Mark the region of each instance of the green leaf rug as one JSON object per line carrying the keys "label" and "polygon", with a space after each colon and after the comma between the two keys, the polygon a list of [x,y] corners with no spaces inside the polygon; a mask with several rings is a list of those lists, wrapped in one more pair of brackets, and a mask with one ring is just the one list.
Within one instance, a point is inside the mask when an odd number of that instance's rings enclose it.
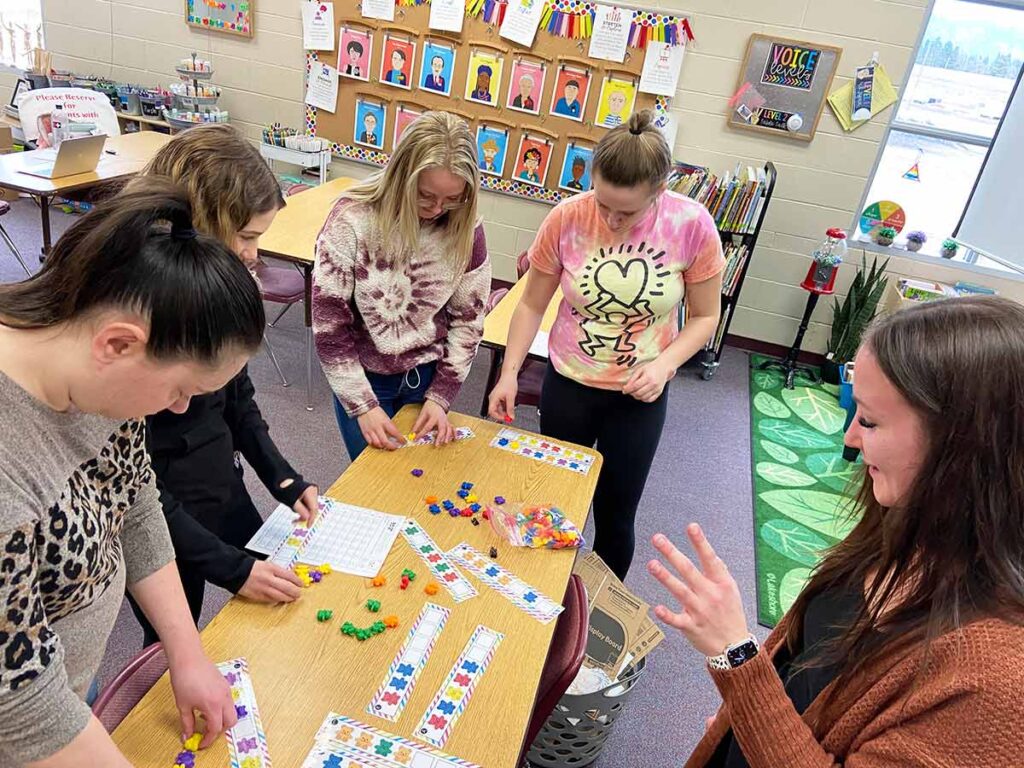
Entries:
{"label": "green leaf rug", "polygon": [[751,435],[756,567],[759,623],[770,627],[776,624],[802,590],[824,551],[847,535],[858,521],[851,497],[859,481],[860,463],[851,464],[842,458],[845,411],[838,405],[838,388],[830,385],[812,385],[798,377],[794,390],[784,390],[782,374],[756,369],[765,358],[751,355]]}

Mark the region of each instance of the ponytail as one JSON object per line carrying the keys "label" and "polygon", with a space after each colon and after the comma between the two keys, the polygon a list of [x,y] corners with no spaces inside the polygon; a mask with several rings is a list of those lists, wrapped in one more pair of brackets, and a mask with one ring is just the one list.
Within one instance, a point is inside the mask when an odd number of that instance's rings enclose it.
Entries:
{"label": "ponytail", "polygon": [[654,124],[654,113],[650,110],[641,110],[632,114],[626,123],[615,128],[605,135],[596,147],[593,162],[593,172],[610,184],[621,187],[632,187],[646,182],[653,188],[659,188],[667,179],[672,167],[672,157],[671,150],[661,132]]}
{"label": "ponytail", "polygon": [[262,339],[265,317],[258,286],[235,254],[214,238],[195,232],[186,191],[163,179],[142,179],[134,181],[131,189],[102,204],[74,224],[59,240],[41,270],[26,281],[0,286],[0,324],[15,328],[46,328],[81,319],[92,311],[114,307],[138,313],[149,321],[148,353],[156,359],[189,359],[205,363],[215,362],[225,348],[234,347],[246,352],[257,350]]}

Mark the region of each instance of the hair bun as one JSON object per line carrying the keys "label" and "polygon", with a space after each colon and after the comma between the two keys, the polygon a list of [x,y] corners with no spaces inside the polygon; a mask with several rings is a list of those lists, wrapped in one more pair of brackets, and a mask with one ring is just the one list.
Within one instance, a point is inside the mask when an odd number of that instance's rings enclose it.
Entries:
{"label": "hair bun", "polygon": [[644,109],[633,113],[629,118],[627,125],[630,133],[639,136],[654,126],[654,115],[652,111],[648,109]]}

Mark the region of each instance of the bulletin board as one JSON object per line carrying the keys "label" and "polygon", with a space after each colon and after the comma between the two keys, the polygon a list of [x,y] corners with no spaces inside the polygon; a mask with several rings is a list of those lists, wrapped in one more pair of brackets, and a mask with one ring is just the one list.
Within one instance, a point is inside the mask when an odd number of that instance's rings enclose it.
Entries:
{"label": "bulletin board", "polygon": [[[589,160],[598,141],[610,130],[597,123],[599,119],[612,126],[637,109],[653,108],[662,124],[667,123],[669,98],[637,91],[648,39],[684,45],[693,36],[685,18],[623,8],[631,18],[631,32],[623,63],[588,58],[589,32],[595,6],[583,0],[537,0],[548,4],[530,49],[498,36],[504,5],[496,0],[469,0],[461,34],[429,29],[430,4],[413,0],[397,0],[394,22],[362,17],[358,0],[335,0],[334,11],[339,28],[334,51],[307,51],[307,70],[327,62],[341,73],[336,112],[306,106],[306,134],[329,139],[337,156],[384,166],[404,128],[424,110],[444,110],[465,118],[476,136],[479,155],[488,159],[481,167],[481,187],[552,204],[590,187]],[[352,39],[371,49],[368,66],[357,67],[353,78],[347,51]],[[477,90],[479,66],[486,66],[491,78],[486,90]],[[574,107],[558,99],[572,93],[570,80],[579,84]],[[390,67],[411,60],[412,67],[400,75]]]}
{"label": "bulletin board", "polygon": [[254,0],[185,0],[187,25],[194,27],[247,37],[253,37]]}
{"label": "bulletin board", "polygon": [[842,52],[841,48],[753,33],[750,38],[735,95],[730,102],[729,125],[736,128],[806,142],[813,138]]}

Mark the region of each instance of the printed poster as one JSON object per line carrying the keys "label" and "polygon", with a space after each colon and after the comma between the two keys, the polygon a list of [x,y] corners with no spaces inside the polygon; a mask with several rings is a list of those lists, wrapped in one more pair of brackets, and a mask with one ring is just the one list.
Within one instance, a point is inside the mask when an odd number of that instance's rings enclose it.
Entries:
{"label": "printed poster", "polygon": [[341,76],[368,82],[370,78],[370,63],[373,45],[373,39],[370,33],[366,31],[342,28],[341,43],[339,51],[339,71]]}
{"label": "printed poster", "polygon": [[335,46],[334,2],[304,2],[301,7],[303,27],[303,42],[305,50],[326,50],[333,51]]}
{"label": "printed poster", "polygon": [[534,40],[545,6],[545,0],[508,0],[505,16],[500,28],[500,36],[527,47],[532,47]]}
{"label": "printed poster", "polygon": [[394,0],[361,0],[360,4],[363,18],[371,18],[394,22],[395,6]]}
{"label": "printed poster", "polygon": [[821,55],[821,50],[774,41],[771,45],[761,78],[761,83],[810,91]]}
{"label": "printed poster", "polygon": [[591,40],[589,50],[589,57],[621,63],[624,61],[630,28],[632,23],[632,11],[613,6],[597,5],[596,7]]}
{"label": "printed poster", "polygon": [[685,49],[685,45],[671,45],[667,43],[658,41],[648,41],[639,87],[639,91],[643,92],[671,97],[675,95],[681,70]]}
{"label": "printed poster", "polygon": [[339,79],[338,70],[327,64],[322,63],[310,69],[307,85],[306,104],[335,113],[337,106]]}
{"label": "printed poster", "polygon": [[465,0],[431,0],[428,25],[430,29],[460,33],[462,31],[463,21],[466,12]]}

